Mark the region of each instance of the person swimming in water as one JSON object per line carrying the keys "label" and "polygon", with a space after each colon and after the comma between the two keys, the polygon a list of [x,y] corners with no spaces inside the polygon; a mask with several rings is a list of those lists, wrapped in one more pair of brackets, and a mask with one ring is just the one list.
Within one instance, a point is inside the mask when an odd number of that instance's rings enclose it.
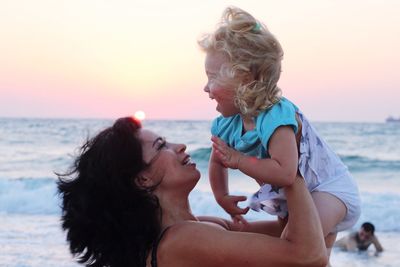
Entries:
{"label": "person swimming in water", "polygon": [[350,233],[350,234],[338,240],[335,244],[335,246],[347,251],[364,251],[368,250],[369,246],[373,244],[376,250],[376,255],[383,251],[383,248],[375,234],[375,227],[372,223],[368,222],[364,222],[360,228],[359,231]]}

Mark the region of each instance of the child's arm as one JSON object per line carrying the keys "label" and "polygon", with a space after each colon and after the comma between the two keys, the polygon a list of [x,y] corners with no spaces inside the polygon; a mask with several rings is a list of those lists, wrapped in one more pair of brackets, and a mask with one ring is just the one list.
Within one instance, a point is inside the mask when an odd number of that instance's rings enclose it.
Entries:
{"label": "child's arm", "polygon": [[242,172],[260,182],[271,184],[278,186],[286,186],[291,184],[294,182],[298,168],[298,152],[295,134],[292,127],[288,126],[282,126],[277,128],[271,137],[268,146],[268,151],[271,157],[268,159],[259,159],[255,157],[249,157],[231,148],[220,139],[216,137],[212,136],[213,146],[216,155],[224,166],[242,171]]}
{"label": "child's arm", "polygon": [[228,182],[228,172],[227,168],[223,166],[218,158],[215,154],[215,150],[212,149],[209,166],[209,178],[211,187],[215,198],[219,205],[228,213],[232,216],[247,213],[249,208],[242,209],[237,206],[238,201],[245,201],[247,197],[243,196],[233,196],[229,195]]}

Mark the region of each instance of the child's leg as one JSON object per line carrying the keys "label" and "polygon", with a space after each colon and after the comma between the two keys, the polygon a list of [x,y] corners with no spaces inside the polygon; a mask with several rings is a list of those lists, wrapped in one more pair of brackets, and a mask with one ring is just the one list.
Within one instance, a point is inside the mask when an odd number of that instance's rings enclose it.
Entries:
{"label": "child's leg", "polygon": [[326,192],[312,192],[311,194],[320,217],[323,233],[325,237],[325,241],[327,249],[328,260],[334,243],[336,239],[336,232],[332,232],[335,230],[335,226],[343,220],[346,214],[347,209],[343,202],[333,195]]}

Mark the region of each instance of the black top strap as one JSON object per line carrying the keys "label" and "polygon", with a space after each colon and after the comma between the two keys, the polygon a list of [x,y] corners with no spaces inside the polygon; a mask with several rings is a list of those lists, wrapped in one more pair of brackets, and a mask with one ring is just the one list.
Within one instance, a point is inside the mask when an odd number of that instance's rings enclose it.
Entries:
{"label": "black top strap", "polygon": [[151,261],[151,267],[157,267],[157,251],[159,243],[161,240],[166,231],[171,227],[169,226],[162,231],[157,239],[153,244],[152,250]]}

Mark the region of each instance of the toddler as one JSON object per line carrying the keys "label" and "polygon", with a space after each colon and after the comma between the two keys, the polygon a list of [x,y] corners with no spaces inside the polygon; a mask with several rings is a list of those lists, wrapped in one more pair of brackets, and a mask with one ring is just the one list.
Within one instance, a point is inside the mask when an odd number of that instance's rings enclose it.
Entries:
{"label": "toddler", "polygon": [[224,12],[221,23],[214,33],[206,35],[198,41],[200,46],[206,53],[205,68],[208,80],[204,90],[217,104],[216,110],[222,115],[214,120],[211,128],[213,144],[209,168],[209,176],[212,189],[217,202],[236,220],[243,220],[241,215],[246,213],[249,208],[241,209],[236,203],[245,200],[244,196],[229,196],[227,168],[236,169],[254,179],[260,184],[260,188],[252,197],[250,207],[255,210],[263,210],[278,217],[283,224],[275,234],[279,235],[283,230],[285,219],[288,215],[286,202],[282,187],[293,183],[297,175],[301,175],[305,180],[319,213],[327,247],[329,253],[338,232],[352,227],[360,216],[360,200],[357,186],[347,168],[316,131],[297,106],[281,95],[281,90],[277,84],[280,77],[283,52],[279,43],[266,27],[246,12],[237,8],[229,7]]}

